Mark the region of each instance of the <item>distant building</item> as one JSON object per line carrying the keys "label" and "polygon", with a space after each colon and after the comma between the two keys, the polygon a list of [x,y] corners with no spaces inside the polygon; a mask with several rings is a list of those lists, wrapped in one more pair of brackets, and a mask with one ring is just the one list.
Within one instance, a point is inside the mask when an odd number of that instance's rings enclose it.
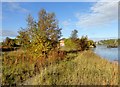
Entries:
{"label": "distant building", "polygon": [[64,38],[60,40],[60,46],[65,46],[64,40],[66,40]]}

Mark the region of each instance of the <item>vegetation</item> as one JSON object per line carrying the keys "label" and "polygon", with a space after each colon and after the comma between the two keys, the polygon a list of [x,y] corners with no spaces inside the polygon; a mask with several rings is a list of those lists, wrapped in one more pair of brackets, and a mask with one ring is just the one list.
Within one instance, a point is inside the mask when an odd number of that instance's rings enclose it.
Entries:
{"label": "vegetation", "polygon": [[19,40],[17,39],[12,39],[8,37],[6,37],[6,39],[0,44],[4,47],[6,47],[10,48],[19,46]]}
{"label": "vegetation", "polygon": [[48,84],[53,85],[57,84],[58,85],[62,85],[73,84],[73,85],[77,84],[81,84],[85,85],[90,84],[90,85],[95,84],[107,84],[112,85],[110,84],[116,85],[117,83],[117,76],[118,74],[117,69],[117,65],[112,64],[96,55],[90,51],[85,50],[89,50],[91,46],[95,47],[95,43],[91,40],[89,40],[87,36],[83,36],[80,38],[76,37],[79,35],[77,35],[78,31],[77,30],[73,30],[71,35],[70,38],[65,39],[65,45],[62,50],[59,42],[61,35],[61,28],[59,28],[57,19],[55,18],[55,14],[53,13],[49,13],[42,9],[39,13],[38,21],[35,21],[33,17],[30,15],[28,15],[27,22],[27,28],[23,29],[22,27],[20,31],[18,31],[19,35],[13,40],[9,38],[6,38],[5,42],[3,43],[4,45],[9,47],[13,47],[18,43],[20,44],[20,48],[17,50],[9,52],[6,52],[2,53],[2,81],[2,85],[6,85],[29,84],[35,84],[39,85],[39,84],[43,85]]}
{"label": "vegetation", "polygon": [[73,39],[77,39],[78,37],[77,33],[79,32],[75,29],[75,30],[72,31],[71,36],[70,38]]}
{"label": "vegetation", "polygon": [[60,49],[68,51],[72,50],[76,50],[77,48],[77,47],[76,43],[71,40],[73,39],[68,39],[70,38],[66,39],[65,38],[64,44],[65,42],[65,46]]}
{"label": "vegetation", "polygon": [[119,44],[119,38],[118,40],[116,39],[110,39],[106,40],[102,40],[98,42],[99,45],[103,44],[101,45],[107,45],[108,48],[117,48]]}
{"label": "vegetation", "polygon": [[59,62],[54,65],[49,65],[51,66],[47,67],[41,71],[38,75],[24,82],[23,84],[26,85],[30,84],[31,85],[117,85],[118,83],[118,70],[117,65],[115,65],[111,63],[104,59],[102,59],[98,56],[92,52],[90,51],[86,51],[79,53],[78,56],[72,53],[73,54],[68,54],[65,60]]}
{"label": "vegetation", "polygon": [[68,51],[73,50],[77,50],[81,51],[88,50],[92,47],[96,47],[96,45],[94,41],[93,40],[89,40],[87,36],[83,36],[80,38],[73,38],[75,39],[71,38],[65,39],[65,46],[61,48],[63,49],[61,50],[67,50]]}
{"label": "vegetation", "polygon": [[[67,55],[60,59],[58,55],[56,56],[57,60],[49,58],[50,59],[34,59],[31,57],[29,53],[19,50],[20,51],[11,52],[7,54],[4,54],[3,59],[4,63],[3,64],[3,69],[2,84],[18,84],[37,85],[78,85],[117,85],[118,81],[118,69],[116,64],[111,63],[104,59],[102,59],[91,51],[84,51],[76,54],[74,53],[68,53]],[[29,55],[25,55],[25,54],[29,54]],[[51,56],[53,56],[52,54]]]}
{"label": "vegetation", "polygon": [[[43,8],[39,13],[39,18],[38,22],[35,22],[31,15],[29,15],[27,21],[28,27],[25,29],[22,28],[18,33],[20,34],[16,37],[19,39],[21,46],[20,52],[19,50],[14,52],[6,53],[3,56],[3,77],[2,81],[3,85],[6,84],[16,84],[23,81],[39,72],[39,71],[41,68],[49,65],[48,63],[52,63],[50,62],[56,61],[63,58],[64,56],[63,52],[60,52],[58,48],[58,46],[59,42],[58,42],[61,35],[60,28],[58,27],[58,23],[56,19],[55,18],[55,14],[53,13],[47,13]],[[10,44],[9,40],[8,43],[9,44]],[[49,62],[48,61],[49,59]],[[29,65],[30,64],[32,65]]]}
{"label": "vegetation", "polygon": [[99,44],[109,45],[114,44],[112,45],[117,45],[118,44],[118,40],[116,39],[109,39],[107,40],[101,40],[100,39]]}

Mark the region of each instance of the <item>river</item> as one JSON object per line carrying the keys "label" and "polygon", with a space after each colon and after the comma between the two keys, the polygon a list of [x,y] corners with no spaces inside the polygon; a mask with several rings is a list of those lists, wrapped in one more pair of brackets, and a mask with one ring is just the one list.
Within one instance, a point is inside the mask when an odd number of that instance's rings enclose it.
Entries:
{"label": "river", "polygon": [[104,58],[110,61],[118,60],[118,48],[107,48],[107,46],[103,45],[97,45],[97,47],[92,50],[95,52],[95,53],[103,58]]}

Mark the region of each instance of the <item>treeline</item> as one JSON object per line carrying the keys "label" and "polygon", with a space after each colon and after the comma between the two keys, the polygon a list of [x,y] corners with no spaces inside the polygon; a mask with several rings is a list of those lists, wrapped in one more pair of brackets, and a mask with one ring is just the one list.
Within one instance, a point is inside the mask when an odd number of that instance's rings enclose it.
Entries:
{"label": "treeline", "polygon": [[[17,39],[12,39],[8,37],[2,43],[2,47],[5,48],[9,48],[20,47],[25,50],[28,50],[33,53],[37,53],[47,55],[50,51],[55,49],[60,50],[57,48],[60,48],[60,39],[62,35],[61,34],[61,27],[60,29],[58,25],[58,21],[55,17],[55,14],[53,13],[48,13],[44,10],[46,9],[42,9],[39,13],[38,17],[38,21],[35,21],[33,17],[29,14],[27,20],[26,18],[27,24],[27,28],[21,28],[20,32],[19,30],[18,33],[19,35],[15,38]],[[77,33],[79,32],[75,29],[76,30],[73,30],[70,37],[66,39],[65,37],[64,40],[66,49],[67,48],[73,48],[70,50],[80,50],[82,51],[87,50],[91,47],[96,47],[95,42],[93,40],[89,40],[87,36],[83,36],[80,38],[79,39]]]}
{"label": "treeline", "polygon": [[72,50],[76,50],[81,51],[88,50],[92,47],[96,47],[96,43],[92,40],[89,40],[87,36],[83,36],[80,38],[79,39],[77,33],[79,32],[75,29],[76,30],[73,30],[70,37],[66,39],[64,37],[64,42],[65,44],[64,49]]}
{"label": "treeline", "polygon": [[21,46],[19,42],[19,39],[12,39],[8,37],[6,37],[6,39],[2,42],[0,44],[1,45],[0,50],[4,51],[3,52],[16,50],[20,48]]}
{"label": "treeline", "polygon": [[101,40],[97,43],[99,44],[108,45],[118,45],[120,41],[120,39],[110,39],[106,40]]}
{"label": "treeline", "polygon": [[6,39],[2,42],[1,43],[2,47],[7,47],[8,48],[15,47],[19,47],[20,46],[19,39],[12,39],[8,37],[6,37]]}

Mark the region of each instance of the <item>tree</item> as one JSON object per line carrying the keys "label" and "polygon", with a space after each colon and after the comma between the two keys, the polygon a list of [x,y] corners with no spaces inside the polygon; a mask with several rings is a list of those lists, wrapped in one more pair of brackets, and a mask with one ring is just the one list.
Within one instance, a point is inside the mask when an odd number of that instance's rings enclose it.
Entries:
{"label": "tree", "polygon": [[44,54],[46,54],[52,49],[56,48],[60,37],[61,37],[61,28],[58,27],[58,22],[55,17],[55,14],[53,13],[47,13],[43,8],[39,13],[39,18],[37,28],[35,33],[36,33],[34,37],[36,37],[33,39],[37,39],[35,41],[36,44],[37,42],[38,46],[36,49],[38,49],[38,50],[43,52],[44,50]]}
{"label": "tree", "polygon": [[89,49],[88,38],[87,36],[82,36],[79,42],[79,46],[80,46],[82,51]]}
{"label": "tree", "polygon": [[22,30],[18,31],[19,35],[17,37],[19,40],[22,47],[27,48],[28,47],[30,43],[30,39],[28,31],[24,29],[20,29]]}
{"label": "tree", "polygon": [[[21,41],[21,42],[24,46],[26,44],[28,45],[30,43],[30,47],[29,47],[31,51],[32,52],[37,54],[46,56],[47,53],[52,49],[56,48],[59,40],[61,36],[61,28],[58,27],[58,22],[55,17],[55,14],[53,13],[47,13],[43,8],[39,13],[39,15],[38,22],[34,21],[33,17],[30,15],[28,16],[27,21],[28,27],[25,29],[21,31],[19,31],[19,37]],[[28,41],[29,43],[27,43]]]}
{"label": "tree", "polygon": [[27,22],[27,28],[23,29],[25,28],[21,28],[21,30],[17,32],[20,34],[16,37],[18,38],[20,43],[22,46],[23,47],[27,49],[29,47],[30,47],[33,36],[34,33],[35,35],[34,31],[35,33],[36,23],[37,22],[35,22],[33,17],[29,14],[26,20]]}
{"label": "tree", "polygon": [[48,13],[43,9],[39,12],[39,16],[38,27],[42,32],[43,33],[45,34],[43,36],[53,41],[58,41],[61,36],[61,31],[60,33],[61,30],[58,26],[58,22],[55,17],[55,14],[53,13]]}
{"label": "tree", "polygon": [[96,45],[94,41],[93,40],[89,40],[88,42],[89,46],[97,47],[96,46]]}
{"label": "tree", "polygon": [[11,38],[7,37],[6,38],[3,42],[3,46],[7,46],[10,47],[10,39]]}
{"label": "tree", "polygon": [[72,50],[76,50],[77,49],[77,45],[76,44],[72,39],[68,38],[69,39],[65,39],[65,47],[68,51]]}
{"label": "tree", "polygon": [[78,31],[76,29],[72,31],[71,35],[71,39],[77,39],[78,35],[77,36]]}
{"label": "tree", "polygon": [[16,44],[15,39],[12,39],[8,37],[5,37],[7,38],[3,41],[2,46],[11,47],[9,48],[14,47],[16,46]]}

